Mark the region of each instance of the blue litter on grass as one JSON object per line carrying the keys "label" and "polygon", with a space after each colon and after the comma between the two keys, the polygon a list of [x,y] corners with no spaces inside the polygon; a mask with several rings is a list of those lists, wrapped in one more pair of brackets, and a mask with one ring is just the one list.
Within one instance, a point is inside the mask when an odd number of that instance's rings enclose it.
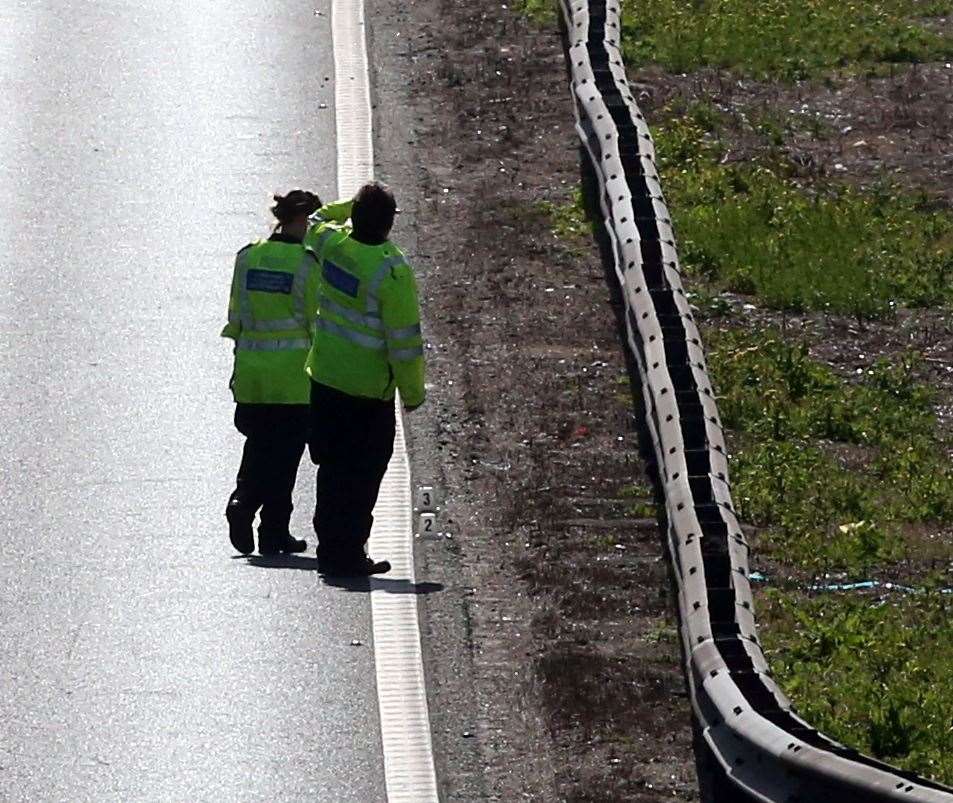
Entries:
{"label": "blue litter on grass", "polygon": [[[847,583],[818,584],[807,586],[804,590],[815,591],[848,591],[865,590],[882,586],[887,591],[898,591],[906,593],[923,593],[925,589],[920,589],[897,584],[890,582],[883,583],[875,580],[860,581]],[[769,581],[768,576],[761,572],[755,570],[748,575],[749,581],[764,583]],[[937,591],[942,594],[953,594],[953,588],[944,588]]]}
{"label": "blue litter on grass", "polygon": [[840,583],[820,585],[811,585],[808,590],[817,591],[844,591],[866,589],[877,587],[881,584],[877,581],[870,580],[850,583]]}

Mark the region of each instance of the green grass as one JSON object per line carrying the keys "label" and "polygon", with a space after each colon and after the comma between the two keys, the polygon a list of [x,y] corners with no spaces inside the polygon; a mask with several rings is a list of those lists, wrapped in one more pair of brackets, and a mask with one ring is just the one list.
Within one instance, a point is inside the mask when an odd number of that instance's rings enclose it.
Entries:
{"label": "green grass", "polygon": [[724,425],[733,431],[732,491],[741,519],[765,529],[757,544],[762,553],[810,573],[841,572],[858,579],[902,559],[917,560],[918,543],[903,536],[914,525],[938,525],[953,523],[953,469],[946,457],[947,445],[938,434],[931,391],[914,381],[915,357],[911,357],[896,366],[880,360],[854,383],[837,376],[830,368],[811,359],[803,345],[787,343],[778,332],[729,330],[709,333],[710,365]]}
{"label": "green grass", "polygon": [[549,220],[552,232],[554,236],[568,243],[578,241],[583,238],[592,238],[592,224],[587,218],[581,189],[576,189],[573,194],[572,199],[569,203],[558,204],[548,201],[539,201],[538,206],[539,211]]}
{"label": "green grass", "polygon": [[949,749],[953,735],[953,697],[950,693],[950,668],[953,664],[953,595],[934,590],[920,593],[896,594],[883,600],[841,594],[812,597],[766,591],[759,610],[770,625],[762,629],[762,638],[775,678],[797,703],[798,712],[811,724],[832,737],[894,765],[953,784],[953,754]]}
{"label": "green grass", "polygon": [[542,25],[554,24],[556,19],[557,0],[516,0],[514,7],[517,11],[529,17]]}
{"label": "green grass", "polygon": [[708,106],[696,106],[683,116],[672,118],[655,129],[660,171],[679,238],[682,261],[688,271],[732,291],[759,296],[770,307],[794,312],[815,309],[854,316],[859,320],[890,316],[898,304],[927,307],[953,301],[953,218],[946,212],[934,210],[925,198],[915,198],[887,188],[865,193],[848,187],[831,187],[810,192],[799,186],[782,162],[723,164],[724,147],[713,137],[719,122]]}
{"label": "green grass", "polygon": [[[672,72],[689,72],[703,67],[724,68],[755,76],[797,80],[844,68],[867,67],[885,63],[920,62],[942,59],[953,51],[950,39],[925,28],[917,18],[948,13],[949,2],[926,3],[915,0],[881,0],[877,2],[833,0],[623,0],[623,52],[629,68],[656,62]],[[526,0],[527,4],[537,6],[537,0]]]}
{"label": "green grass", "polygon": [[[773,581],[780,586],[759,593],[757,600],[761,636],[775,677],[808,722],[837,740],[895,765],[953,783],[953,760],[948,751],[953,725],[953,699],[948,690],[953,658],[953,595],[942,593],[953,559],[949,545],[926,555],[917,528],[938,529],[953,522],[953,470],[933,412],[933,393],[915,380],[916,358],[911,356],[892,365],[882,360],[851,382],[811,358],[803,345],[786,341],[779,332],[728,330],[708,333],[711,368],[724,424],[732,431],[732,491],[741,519],[764,528],[752,540],[755,551],[774,560]],[[829,572],[846,581],[888,576],[900,559],[914,563],[914,575],[900,574],[918,593],[892,592],[884,600],[867,594],[830,593],[814,596],[802,589]]]}
{"label": "green grass", "polygon": [[[748,75],[797,80],[840,69],[873,68],[883,64],[924,62],[946,58],[953,54],[951,38],[925,28],[922,19],[949,14],[953,3],[916,0],[881,0],[877,2],[826,0],[623,0],[623,54],[630,68],[654,62],[674,72],[689,72],[703,67],[726,68]],[[556,24],[557,0],[516,0],[514,9],[544,26]]]}

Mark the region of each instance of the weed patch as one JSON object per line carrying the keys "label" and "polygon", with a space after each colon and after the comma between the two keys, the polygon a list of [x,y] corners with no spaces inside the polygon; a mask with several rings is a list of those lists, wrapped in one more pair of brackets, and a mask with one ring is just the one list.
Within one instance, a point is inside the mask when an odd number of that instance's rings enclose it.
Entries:
{"label": "weed patch", "polygon": [[733,497],[743,520],[765,529],[760,542],[765,553],[816,574],[835,571],[854,577],[867,576],[877,565],[915,558],[902,537],[905,526],[917,523],[947,524],[953,521],[953,468],[946,459],[946,445],[936,432],[932,393],[914,380],[915,356],[895,365],[879,360],[855,382],[848,382],[808,356],[806,345],[786,342],[778,332],[728,330],[709,334],[710,361],[724,425],[735,431],[732,470]]}
{"label": "weed patch", "polygon": [[778,160],[765,159],[759,164],[724,164],[725,150],[712,136],[712,115],[703,107],[679,118],[671,118],[655,131],[661,170],[680,243],[682,260],[687,270],[734,292],[759,295],[769,307],[796,312],[812,309],[851,315],[860,320],[891,315],[899,302],[915,307],[936,305],[953,301],[953,219],[948,213],[934,210],[925,198],[914,198],[885,187],[867,193],[843,186],[808,192],[796,182],[790,168]]}
{"label": "weed patch", "polygon": [[[687,72],[703,67],[725,68],[756,76],[798,81],[836,69],[854,69],[886,63],[905,63],[938,60],[953,51],[949,38],[922,25],[922,16],[946,14],[950,3],[923,4],[914,0],[887,0],[845,3],[838,0],[626,0],[623,4],[623,51],[629,67],[655,62],[674,72]],[[538,6],[537,0],[525,0],[528,6]]]}
{"label": "weed patch", "polygon": [[555,24],[557,12],[555,0],[516,0],[515,9],[540,24]]}
{"label": "weed patch", "polygon": [[567,245],[577,244],[582,238],[590,239],[592,234],[592,223],[588,220],[585,209],[581,189],[577,189],[573,194],[572,200],[568,203],[558,204],[545,200],[538,203],[539,210],[549,221],[553,235]]}
{"label": "weed patch", "polygon": [[946,782],[953,782],[953,758],[949,753],[950,729],[953,722],[953,697],[949,693],[949,674],[953,659],[953,596],[936,590],[883,599],[835,595],[811,597],[766,591],[760,609],[770,622],[761,635],[776,678],[798,703],[799,713],[829,736],[903,768]]}

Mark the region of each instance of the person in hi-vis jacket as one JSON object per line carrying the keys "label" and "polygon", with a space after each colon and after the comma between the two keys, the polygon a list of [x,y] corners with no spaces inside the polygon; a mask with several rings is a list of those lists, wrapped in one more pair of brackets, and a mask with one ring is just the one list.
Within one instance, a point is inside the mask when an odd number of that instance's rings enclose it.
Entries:
{"label": "person in hi-vis jacket", "polygon": [[295,189],[284,196],[276,195],[272,211],[278,222],[270,238],[243,247],[236,256],[227,323],[221,335],[234,340],[234,368],[230,385],[236,402],[234,424],[246,438],[235,487],[225,508],[231,544],[244,555],[254,551],[253,523],[259,510],[258,550],[261,555],[303,552],[307,543],[289,533],[293,488],[308,434],[310,389],[304,368],[313,337],[320,266],[314,252],[303,243],[310,224],[309,218],[322,204],[317,194]]}
{"label": "person in hi-vis jacket", "polygon": [[393,448],[395,433],[395,391],[399,392],[405,410],[413,410],[425,401],[423,344],[415,276],[402,251],[388,239],[397,209],[393,195],[386,186],[372,182],[362,187],[353,200],[330,204],[319,210],[304,242],[314,250],[321,265],[314,338],[305,368],[311,382],[311,458],[317,465],[317,498],[314,522],[319,570],[330,575],[367,575],[389,571],[388,561],[370,559],[364,550],[373,522],[372,513]]}

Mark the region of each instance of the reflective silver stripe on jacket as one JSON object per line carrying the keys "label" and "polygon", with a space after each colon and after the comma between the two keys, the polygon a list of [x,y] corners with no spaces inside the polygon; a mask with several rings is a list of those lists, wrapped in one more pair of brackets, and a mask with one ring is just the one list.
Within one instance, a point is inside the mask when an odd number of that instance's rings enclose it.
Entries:
{"label": "reflective silver stripe on jacket", "polygon": [[246,279],[247,273],[250,267],[247,257],[247,250],[239,253],[236,259],[236,267],[235,271],[236,275],[238,299],[238,312],[239,318],[242,328],[251,330],[254,320],[251,305],[251,301],[246,289]]}
{"label": "reflective silver stripe on jacket", "polygon": [[329,297],[322,295],[319,300],[319,310],[327,310],[357,325],[362,325],[377,331],[383,331],[383,326],[379,316],[374,314],[365,315],[351,308],[346,307],[338,303]]}
{"label": "reflective silver stripe on jacket", "polygon": [[423,356],[424,350],[422,345],[413,347],[388,350],[389,358],[393,361],[409,361]]}
{"label": "reflective silver stripe on jacket", "polygon": [[398,256],[394,256],[388,258],[383,261],[369,283],[367,297],[367,313],[379,312],[379,300],[377,294],[381,285],[386,277],[391,268],[395,267],[402,264],[406,264],[404,257]]}
{"label": "reflective silver stripe on jacket", "polygon": [[386,335],[389,340],[404,340],[413,337],[422,335],[421,325],[419,323],[414,325],[396,329],[386,329]]}
{"label": "reflective silver stripe on jacket", "polygon": [[321,250],[327,242],[329,238],[341,230],[339,230],[332,228],[326,228],[319,236],[313,248],[316,254],[320,255]]}
{"label": "reflective silver stripe on jacket", "polygon": [[250,351],[278,351],[305,350],[309,349],[311,345],[311,341],[306,338],[285,339],[271,340],[257,340],[249,338],[240,337],[237,341],[237,348]]}
{"label": "reflective silver stripe on jacket", "polygon": [[335,335],[365,348],[377,351],[386,351],[386,344],[383,338],[370,335],[347,328],[325,318],[318,316],[316,323],[316,328]]}
{"label": "reflective silver stripe on jacket", "polygon": [[293,312],[298,321],[297,327],[307,329],[306,312],[306,301],[305,297],[308,277],[310,270],[318,266],[316,259],[307,251],[300,262],[294,277],[292,288]]}
{"label": "reflective silver stripe on jacket", "polygon": [[285,319],[259,320],[254,320],[250,327],[242,327],[255,332],[271,332],[295,330],[299,330],[306,331],[306,328],[298,318],[289,318]]}

